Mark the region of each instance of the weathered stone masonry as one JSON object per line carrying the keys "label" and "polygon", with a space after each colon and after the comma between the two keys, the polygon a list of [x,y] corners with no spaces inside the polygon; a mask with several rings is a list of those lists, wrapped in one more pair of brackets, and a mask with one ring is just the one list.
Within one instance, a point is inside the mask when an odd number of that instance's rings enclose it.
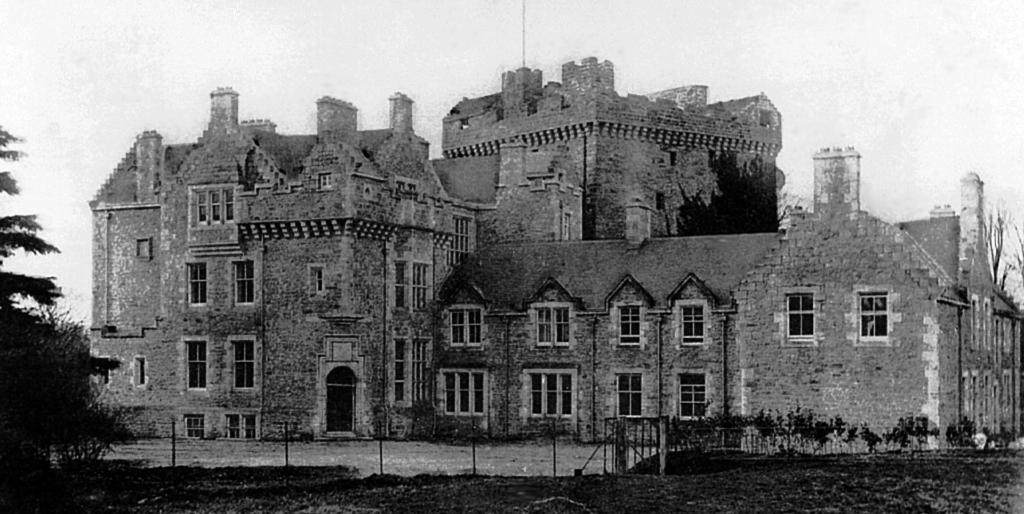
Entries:
{"label": "weathered stone masonry", "polygon": [[393,94],[389,128],[360,131],[356,106],[327,96],[316,101],[317,134],[282,135],[271,120],[238,121],[238,94],[226,87],[212,92],[210,125],[195,143],[166,145],[153,130],[142,134],[91,203],[93,214],[93,352],[121,361],[107,385],[111,398],[137,410],[136,429],[142,435],[168,435],[173,424],[183,437],[273,438],[288,430],[309,437],[428,436],[475,428],[498,438],[558,431],[588,439],[602,436],[605,418],[629,416],[695,417],[805,408],[884,430],[904,416],[925,416],[941,430],[965,416],[990,431],[1021,431],[1021,313],[987,275],[982,182],[972,173],[963,180],[960,212],[937,208],[929,218],[892,225],[859,210],[860,155],[852,149],[828,149],[814,156],[815,211],[796,213],[788,230],[778,231],[775,194],[784,179],[774,163],[781,146],[781,116],[764,95],[707,105],[706,86],[686,86],[644,96],[616,94],[612,63],[587,59],[563,65],[562,83],[543,84],[540,71],[524,69],[503,74],[501,93],[460,101],[443,121],[443,159],[429,161],[428,144],[412,131],[412,99]]}

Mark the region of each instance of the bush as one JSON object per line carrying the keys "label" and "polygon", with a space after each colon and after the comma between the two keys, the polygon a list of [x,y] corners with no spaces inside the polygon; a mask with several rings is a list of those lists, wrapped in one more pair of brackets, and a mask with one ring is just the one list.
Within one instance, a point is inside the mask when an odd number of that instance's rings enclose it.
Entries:
{"label": "bush", "polygon": [[947,443],[952,447],[957,448],[974,448],[973,436],[976,432],[976,427],[974,422],[970,419],[966,417],[962,417],[958,423],[954,425],[947,426],[945,435]]}

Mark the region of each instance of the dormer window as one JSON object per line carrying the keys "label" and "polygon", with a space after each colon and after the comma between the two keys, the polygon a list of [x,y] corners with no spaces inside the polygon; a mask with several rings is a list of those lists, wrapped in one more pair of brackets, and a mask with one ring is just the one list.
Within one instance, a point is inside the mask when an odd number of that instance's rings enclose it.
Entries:
{"label": "dormer window", "polygon": [[678,342],[682,345],[697,345],[704,344],[706,340],[707,319],[706,321],[707,308],[706,303],[701,300],[686,300],[677,302],[677,309],[676,313],[678,322]]}
{"label": "dormer window", "polygon": [[624,305],[619,307],[619,344],[632,346],[640,344],[641,340],[640,326],[641,326],[641,305]]}
{"label": "dormer window", "polygon": [[234,186],[227,186],[194,190],[192,196],[195,224],[201,226],[207,226],[234,222]]}
{"label": "dormer window", "polygon": [[482,313],[480,308],[454,308],[449,310],[449,317],[451,336],[450,342],[452,346],[480,346],[482,339]]}
{"label": "dormer window", "polygon": [[542,306],[536,308],[536,333],[538,346],[568,346],[570,339],[570,308],[567,306]]}

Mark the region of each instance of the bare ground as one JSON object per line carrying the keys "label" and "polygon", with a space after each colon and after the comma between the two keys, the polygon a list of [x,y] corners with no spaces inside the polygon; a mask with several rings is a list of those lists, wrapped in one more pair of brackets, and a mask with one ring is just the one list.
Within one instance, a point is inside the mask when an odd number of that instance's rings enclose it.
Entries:
{"label": "bare ground", "polygon": [[515,512],[745,512],[750,513],[805,512],[835,513],[1024,512],[1024,453],[1004,451],[855,456],[820,458],[774,458],[727,456],[728,464],[716,467],[717,471],[678,476],[488,477],[423,475],[408,477],[373,475],[359,479],[357,470],[342,467],[142,468],[123,462],[107,462],[99,469],[68,474],[67,478],[77,512],[230,513],[257,512],[318,513],[393,512],[397,513],[450,512],[510,513]]}

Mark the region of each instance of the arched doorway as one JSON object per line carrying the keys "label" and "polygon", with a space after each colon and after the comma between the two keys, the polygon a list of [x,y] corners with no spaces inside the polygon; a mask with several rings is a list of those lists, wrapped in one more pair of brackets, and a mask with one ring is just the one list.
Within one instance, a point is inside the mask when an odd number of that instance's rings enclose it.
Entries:
{"label": "arched doorway", "polygon": [[356,376],[350,368],[344,367],[339,367],[332,370],[326,377],[327,395],[326,417],[327,425],[327,432],[352,432],[354,428],[355,410]]}

